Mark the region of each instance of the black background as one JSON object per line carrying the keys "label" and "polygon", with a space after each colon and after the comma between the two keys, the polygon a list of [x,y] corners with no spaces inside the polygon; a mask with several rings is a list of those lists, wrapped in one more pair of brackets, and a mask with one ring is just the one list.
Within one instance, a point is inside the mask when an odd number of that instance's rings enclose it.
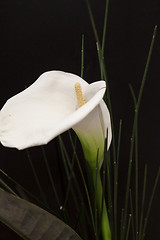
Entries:
{"label": "black background", "polygon": [[[84,79],[89,82],[93,82],[100,79],[95,40],[84,0],[62,0],[56,1],[52,0],[0,0],[0,92],[1,98],[0,105],[2,107],[6,100],[10,97],[21,91],[35,81],[39,75],[48,70],[61,70],[74,73],[80,76],[81,50],[81,43],[82,33],[85,37],[85,60]],[[158,0],[146,1],[138,0],[132,1],[120,0],[110,0],[107,30],[107,40],[105,50],[105,59],[109,81],[114,120],[117,137],[119,119],[123,119],[123,128],[120,160],[121,165],[120,170],[120,178],[121,186],[120,190],[124,190],[125,179],[124,176],[127,169],[128,153],[133,115],[133,103],[128,84],[131,83],[137,96],[143,74],[154,27],[160,23],[159,15],[160,11],[160,3]],[[159,109],[160,65],[160,33],[158,28],[157,34],[145,86],[140,110],[139,121],[139,162],[140,184],[143,178],[144,164],[147,163],[149,168],[147,187],[147,193],[149,197],[152,186],[159,164],[159,145],[160,129],[159,125],[160,119]],[[25,186],[32,186],[34,192],[37,192],[36,187],[33,182],[32,176],[28,176],[30,170],[25,151],[18,152],[18,150],[5,148],[0,145],[1,159],[0,168],[5,171],[12,177]],[[159,185],[154,200],[147,232],[146,239],[159,240],[160,213],[159,208],[160,196]],[[102,35],[105,1],[95,0],[90,0],[95,19],[96,24],[100,38]],[[54,140],[46,146],[48,152],[51,166],[56,170],[60,160],[56,158],[52,161],[50,153],[55,154],[57,150],[55,140]],[[3,224],[0,229],[0,239],[20,239],[16,235],[9,231]],[[40,160],[41,153],[38,147],[31,150],[35,161],[39,166],[39,171],[44,168]],[[60,179],[59,172],[57,170],[53,173],[55,178]],[[45,187],[45,176],[42,183]]]}

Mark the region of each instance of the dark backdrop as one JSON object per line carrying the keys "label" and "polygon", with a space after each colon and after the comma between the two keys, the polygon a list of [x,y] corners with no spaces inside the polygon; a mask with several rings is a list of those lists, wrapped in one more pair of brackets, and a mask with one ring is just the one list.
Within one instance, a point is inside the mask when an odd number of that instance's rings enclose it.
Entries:
{"label": "dark backdrop", "polygon": [[[84,77],[89,83],[100,79],[95,41],[86,6],[84,0],[62,0],[58,1],[50,0],[0,0],[0,80],[0,90],[1,98],[0,105],[2,107],[6,100],[34,82],[41,73],[50,70],[61,70],[74,73],[80,76],[81,48],[81,43],[82,33],[85,37],[85,62]],[[150,43],[154,27],[160,23],[159,16],[160,8],[160,4],[159,0],[146,1],[138,0],[131,1],[121,0],[110,0],[107,30],[107,41],[105,51],[105,59],[109,81],[115,126],[117,134],[119,119],[123,119],[122,149],[120,159],[121,166],[120,171],[121,186],[122,190],[125,183],[123,176],[127,170],[128,152],[133,114],[133,103],[128,84],[131,83],[137,95],[143,74]],[[147,186],[147,192],[149,196],[159,163],[159,145],[160,129],[159,125],[160,119],[159,111],[160,61],[160,35],[158,30],[157,35],[144,91],[140,112],[139,129],[140,137],[139,141],[140,151],[139,155],[140,159],[139,165],[140,177],[141,182],[143,178],[144,163],[147,163],[149,171]],[[25,151],[20,151],[13,149],[7,149],[0,145],[1,159],[0,168],[5,171],[15,179],[26,186],[33,185],[33,191],[37,191],[33,183],[32,175],[28,177],[29,167]],[[160,191],[158,187],[154,200],[146,239],[159,240],[160,213],[159,208]],[[99,34],[100,38],[102,34],[105,0],[90,0]],[[20,239],[2,225],[1,228],[0,239]],[[40,150],[36,148],[32,150],[33,157],[39,166],[39,172],[43,167],[40,162],[41,154]],[[46,147],[48,152],[54,155],[57,150],[54,140]],[[59,163],[60,159],[49,157],[51,166],[55,169],[60,168]],[[54,171],[54,177],[60,180],[59,171]],[[45,176],[42,185],[45,184]]]}

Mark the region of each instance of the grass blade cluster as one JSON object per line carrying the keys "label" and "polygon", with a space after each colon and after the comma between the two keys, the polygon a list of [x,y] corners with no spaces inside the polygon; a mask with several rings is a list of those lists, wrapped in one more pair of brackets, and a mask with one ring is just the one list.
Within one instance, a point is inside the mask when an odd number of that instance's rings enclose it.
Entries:
{"label": "grass blade cluster", "polygon": [[[121,220],[120,235],[118,234],[117,223],[117,213],[118,191],[118,174],[119,158],[120,150],[121,122],[120,124],[117,147],[116,149],[115,138],[112,110],[107,76],[104,60],[104,55],[105,39],[107,22],[108,8],[108,1],[106,1],[106,7],[104,21],[104,25],[102,41],[102,47],[99,38],[98,33],[89,1],[86,0],[87,7],[95,38],[97,46],[98,57],[100,66],[101,77],[105,79],[107,84],[107,97],[109,109],[110,109],[112,125],[113,140],[112,143],[113,149],[111,158],[114,164],[107,159],[107,163],[106,167],[107,171],[107,185],[108,201],[108,205],[109,213],[114,214],[114,217],[110,216],[110,223],[115,227],[111,227],[112,231],[112,238],[115,240],[120,239],[122,240],[129,239],[130,231],[132,232],[132,240],[141,240],[144,233],[142,228],[144,221],[143,217],[144,215],[144,206],[146,187],[147,169],[145,166],[144,183],[143,188],[142,203],[142,207],[139,213],[139,198],[138,193],[139,189],[138,168],[138,156],[139,152],[138,145],[138,115],[144,87],[152,53],[157,29],[157,26],[155,26],[149,50],[145,68],[140,87],[139,93],[137,99],[131,85],[129,85],[133,99],[135,108],[132,132],[130,142],[130,150],[128,167],[128,171],[125,195],[124,209],[122,209]],[[130,188],[133,160],[135,167],[135,198],[134,196],[135,208],[133,205],[132,196]],[[113,212],[110,207],[111,205],[112,193],[111,189],[113,186]],[[113,166],[113,178],[114,183],[112,186],[112,169],[109,165]],[[129,206],[132,212],[128,215]],[[158,174],[154,186],[155,187],[158,178]],[[146,224],[147,220],[145,219]]]}

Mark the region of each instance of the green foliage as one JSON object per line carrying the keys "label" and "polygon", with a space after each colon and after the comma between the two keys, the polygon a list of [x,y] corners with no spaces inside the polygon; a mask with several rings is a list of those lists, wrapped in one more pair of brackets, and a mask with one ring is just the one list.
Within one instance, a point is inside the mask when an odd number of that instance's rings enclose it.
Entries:
{"label": "green foliage", "polygon": [[[110,110],[112,121],[112,130],[113,138],[111,151],[105,152],[104,163],[101,170],[101,176],[99,172],[94,172],[94,188],[88,168],[81,162],[76,148],[77,144],[77,137],[73,138],[70,130],[68,133],[72,152],[71,157],[65,146],[62,135],[58,137],[58,145],[61,156],[66,182],[63,201],[59,198],[58,193],[47,158],[44,148],[41,149],[43,158],[44,159],[50,182],[58,207],[61,211],[61,219],[72,226],[82,237],[85,240],[94,239],[98,240],[102,237],[100,233],[102,225],[103,217],[103,206],[108,210],[108,214],[112,238],[112,240],[143,240],[144,238],[153,199],[160,176],[160,169],[158,169],[149,202],[145,203],[147,184],[147,165],[144,169],[144,174],[143,187],[141,197],[139,194],[139,186],[138,157],[139,153],[138,144],[138,121],[139,109],[141,101],[147,73],[152,53],[157,26],[154,30],[144,72],[138,96],[136,96],[131,85],[129,85],[134,104],[134,115],[132,131],[130,139],[130,153],[128,159],[128,175],[127,175],[123,209],[118,205],[119,176],[120,154],[121,149],[120,145],[121,141],[121,134],[123,130],[122,120],[120,120],[118,137],[116,147],[116,138],[114,130],[114,125],[107,73],[104,60],[104,53],[106,34],[108,7],[109,1],[106,1],[106,5],[102,41],[100,41],[97,31],[96,26],[89,1],[86,0],[89,14],[95,37],[100,68],[101,78],[105,80],[107,85],[107,92],[106,101]],[[44,239],[48,240],[55,239],[80,239],[80,237],[69,227],[63,222],[58,219],[53,215],[49,213],[54,211],[54,209],[49,209],[44,189],[42,189],[34,164],[34,159],[31,158],[29,151],[27,151],[28,157],[34,177],[42,199],[42,202],[21,186],[20,187],[27,195],[33,199],[42,207],[48,210],[48,212],[26,201],[17,197],[17,193],[1,179],[0,184],[11,193],[15,195],[14,196],[0,189],[0,220],[23,238],[29,240]],[[82,40],[81,77],[83,77],[84,71],[84,36],[82,36]],[[75,224],[72,223],[73,212],[69,214],[68,207],[71,203],[74,207],[74,220]],[[1,170],[1,173],[17,186],[20,185]],[[131,176],[134,176],[134,192],[131,187]],[[100,217],[97,213],[97,205],[101,211]],[[133,174],[133,162],[135,167],[135,171]],[[122,216],[117,215],[120,211]],[[79,172],[77,176],[77,168]]]}

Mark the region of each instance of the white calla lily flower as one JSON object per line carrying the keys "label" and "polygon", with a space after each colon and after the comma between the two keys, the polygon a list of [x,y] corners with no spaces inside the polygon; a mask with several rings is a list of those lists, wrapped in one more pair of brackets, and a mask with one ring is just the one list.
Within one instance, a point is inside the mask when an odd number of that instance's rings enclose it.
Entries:
{"label": "white calla lily flower", "polygon": [[[19,150],[34,146],[46,144],[60,134],[71,128],[76,132],[81,142],[86,159],[89,155],[91,156],[97,154],[97,149],[99,149],[99,154],[102,155],[104,147],[104,142],[107,133],[107,146],[109,147],[112,135],[111,132],[110,115],[106,105],[102,99],[106,89],[105,81],[100,81],[90,84],[89,84],[81,78],[76,75],[59,71],[51,71],[43,74],[29,87],[23,91],[9,99],[0,111],[0,141],[4,146],[17,148]],[[82,101],[82,106],[79,106],[79,101]]]}

